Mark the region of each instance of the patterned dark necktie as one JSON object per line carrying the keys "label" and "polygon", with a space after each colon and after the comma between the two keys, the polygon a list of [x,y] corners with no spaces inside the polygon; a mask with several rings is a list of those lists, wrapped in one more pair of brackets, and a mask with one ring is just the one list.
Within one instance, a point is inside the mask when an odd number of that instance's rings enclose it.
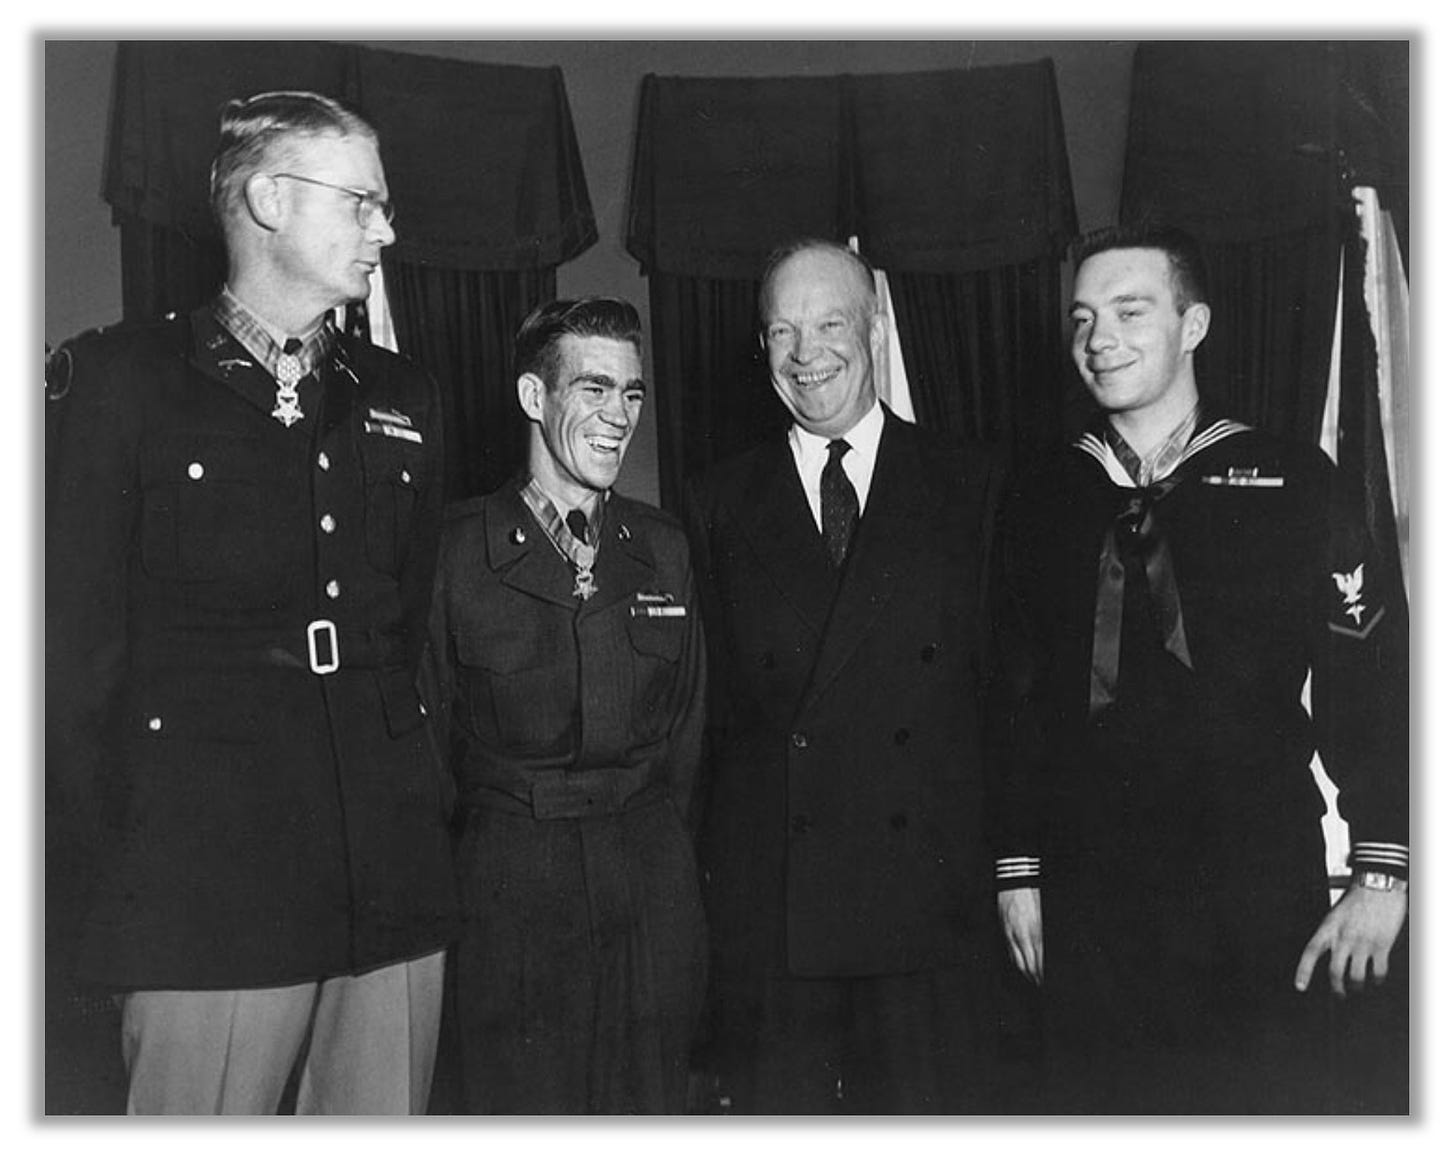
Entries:
{"label": "patterned dark necktie", "polygon": [[860,514],[856,493],[843,468],[842,459],[851,446],[843,438],[837,438],[830,442],[828,447],[829,457],[821,475],[820,487],[821,513],[824,540],[831,559],[836,568],[841,566],[848,552]]}

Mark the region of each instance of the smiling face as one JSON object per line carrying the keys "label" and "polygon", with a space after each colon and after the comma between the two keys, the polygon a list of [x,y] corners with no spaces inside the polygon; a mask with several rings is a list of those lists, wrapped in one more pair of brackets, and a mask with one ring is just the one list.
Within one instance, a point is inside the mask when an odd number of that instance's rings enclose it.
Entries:
{"label": "smiling face", "polygon": [[615,483],[646,397],[639,350],[629,340],[567,334],[558,339],[551,384],[532,372],[518,378],[518,395],[523,409],[532,422],[529,464],[533,476],[547,494],[567,508],[581,508]]}
{"label": "smiling face", "polygon": [[831,438],[843,435],[871,409],[876,401],[873,371],[874,352],[884,339],[885,319],[877,310],[874,289],[853,259],[829,250],[807,249],[791,256],[773,272],[763,297],[764,346],[775,390],[795,420],[808,431]]}
{"label": "smiling face", "polygon": [[[269,179],[279,212],[272,250],[273,269],[292,300],[318,313],[369,296],[369,275],[378,266],[382,250],[395,241],[394,231],[381,212],[371,213],[365,226],[359,223],[358,199],[340,190],[285,178]],[[281,145],[276,157],[269,160],[272,173],[297,173],[319,182],[370,192],[381,201],[388,200],[388,189],[375,141],[366,136],[326,133],[299,138]]]}
{"label": "smiling face", "polygon": [[1209,309],[1205,303],[1189,303],[1180,314],[1170,264],[1164,251],[1146,248],[1104,250],[1087,258],[1077,271],[1071,313],[1073,329],[1071,354],[1079,372],[1098,405],[1116,420],[1152,431],[1176,426],[1198,400],[1192,355],[1208,331]]}

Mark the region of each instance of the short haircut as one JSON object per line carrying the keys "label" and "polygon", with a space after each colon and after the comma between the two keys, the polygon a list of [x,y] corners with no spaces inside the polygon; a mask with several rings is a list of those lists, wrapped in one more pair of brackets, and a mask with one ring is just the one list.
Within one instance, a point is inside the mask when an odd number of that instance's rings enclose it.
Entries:
{"label": "short haircut", "polygon": [[623,300],[605,297],[583,297],[549,302],[534,309],[519,326],[514,341],[514,377],[518,379],[524,374],[535,374],[552,389],[560,363],[559,340],[566,336],[613,339],[631,343],[640,355],[642,346],[640,317],[635,307]]}
{"label": "short haircut", "polygon": [[795,240],[774,250],[764,265],[760,281],[758,308],[761,323],[766,323],[769,290],[773,279],[781,267],[791,259],[802,253],[813,251],[835,254],[847,260],[860,271],[863,277],[867,303],[873,312],[878,302],[874,268],[863,256],[849,246],[832,240],[809,237]]}
{"label": "short haircut", "polygon": [[1198,242],[1191,234],[1179,228],[1154,221],[1140,221],[1092,231],[1080,237],[1072,244],[1071,255],[1075,268],[1079,269],[1086,260],[1097,254],[1112,250],[1147,249],[1162,251],[1168,259],[1176,309],[1181,316],[1192,303],[1208,303],[1207,293],[1208,283],[1206,268]]}
{"label": "short haircut", "polygon": [[210,199],[214,217],[223,228],[238,203],[247,180],[265,166],[279,142],[328,135],[364,137],[378,144],[377,130],[362,114],[335,99],[307,91],[272,91],[229,101],[222,109],[218,146],[211,166]]}

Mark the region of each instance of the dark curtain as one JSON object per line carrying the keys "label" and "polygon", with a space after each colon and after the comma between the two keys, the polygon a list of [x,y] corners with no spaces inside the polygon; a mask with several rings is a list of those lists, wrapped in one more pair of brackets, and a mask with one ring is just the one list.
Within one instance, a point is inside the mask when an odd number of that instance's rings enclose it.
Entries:
{"label": "dark curtain", "polygon": [[1197,356],[1201,390],[1236,417],[1306,441],[1317,440],[1330,367],[1340,252],[1346,240],[1352,187],[1366,183],[1392,190],[1399,230],[1408,219],[1408,44],[1404,42],[1290,42],[1155,42],[1139,45],[1135,58],[1121,217],[1125,221],[1151,216],[1183,226],[1200,238],[1209,260],[1212,327]]}
{"label": "dark curtain", "polygon": [[226,256],[221,241],[213,234],[200,235],[171,226],[154,224],[136,215],[116,209],[112,216],[120,231],[123,318],[131,322],[151,319],[174,312],[185,313],[218,293],[226,277]]}
{"label": "dark curtain", "polygon": [[758,338],[757,281],[750,279],[710,279],[659,273],[649,279],[657,410],[660,497],[663,507],[678,511],[684,483],[726,456],[752,445],[785,425],[784,414],[770,383]]}
{"label": "dark curtain", "polygon": [[1194,358],[1202,396],[1224,413],[1248,423],[1309,442],[1317,442],[1328,385],[1342,236],[1337,223],[1320,224],[1301,231],[1242,242],[1225,241],[1204,245],[1210,284],[1211,329]]}
{"label": "dark curtain", "polygon": [[842,84],[833,78],[773,78],[729,81],[645,76],[641,88],[626,245],[648,274],[657,416],[660,502],[669,510],[678,511],[685,482],[719,460],[748,446],[784,422],[766,372],[757,339],[757,275],[775,244],[803,236],[846,237],[848,199],[841,141],[844,105]]}
{"label": "dark curtain", "polygon": [[382,155],[397,210],[397,243],[385,253],[384,272],[401,351],[432,372],[442,389],[447,417],[447,497],[473,495],[506,478],[519,462],[522,424],[509,371],[511,339],[523,314],[555,293],[555,267],[593,245],[597,236],[561,69],[484,65],[330,42],[121,42],[116,65],[104,192],[121,232],[124,318],[138,320],[190,309],[215,295],[226,273],[223,247],[208,205],[208,173],[221,109],[226,100],[269,89],[307,88],[345,100],[363,110],[380,131]]}
{"label": "dark curtain", "polygon": [[685,480],[784,425],[757,346],[756,278],[773,248],[803,236],[859,240],[861,252],[889,275],[918,420],[961,436],[978,435],[1029,448],[1057,431],[1064,380],[1052,369],[1060,352],[1059,255],[1076,227],[1052,63],[884,76],[758,79],[644,78],[640,101],[627,246],[649,276],[659,405],[659,475],[663,504],[674,508]]}
{"label": "dark curtain", "polygon": [[[1351,192],[1358,185],[1373,185],[1394,220],[1402,256],[1409,257],[1409,43],[1385,42],[1147,43],[1136,54],[1122,217],[1155,216],[1185,226],[1203,240],[1210,259],[1212,330],[1199,352],[1199,387],[1242,419],[1312,443],[1318,440],[1329,375],[1341,254],[1345,290],[1341,342],[1338,462],[1363,485],[1366,518],[1376,553],[1397,578],[1400,564],[1381,428],[1373,340],[1362,292],[1365,254]],[[1330,1054],[1335,1109],[1352,1114],[1401,1114],[1409,1112],[1409,932],[1396,943],[1386,984],[1335,1006]]]}
{"label": "dark curtain", "polygon": [[526,427],[522,421],[511,364],[513,332],[521,319],[536,305],[554,298],[557,278],[554,267],[522,271],[459,271],[391,262],[385,266],[385,278],[400,347],[433,373],[440,385],[444,402],[446,496],[453,499],[480,495],[503,483],[524,461]]}
{"label": "dark curtain", "polygon": [[918,423],[962,437],[999,443],[1015,463],[1023,463],[1060,437],[1062,409],[1068,381],[1061,323],[1061,265],[1055,259],[1047,258],[965,274],[888,274],[912,402]]}

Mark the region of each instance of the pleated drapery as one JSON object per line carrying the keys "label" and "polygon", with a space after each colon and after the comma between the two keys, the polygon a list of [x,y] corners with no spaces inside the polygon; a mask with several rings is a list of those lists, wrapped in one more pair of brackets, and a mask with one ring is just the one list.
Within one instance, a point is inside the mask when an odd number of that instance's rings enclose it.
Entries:
{"label": "pleated drapery", "polygon": [[659,415],[659,479],[664,505],[675,507],[685,480],[784,423],[757,348],[756,279],[774,248],[801,237],[857,238],[862,254],[890,277],[917,419],[951,432],[1030,448],[1056,432],[1065,380],[1057,371],[1062,317],[1056,281],[1061,255],[1077,226],[1052,62],[895,75],[794,78],[644,78],[640,99],[627,246],[649,277]]}
{"label": "pleated drapery", "polygon": [[384,269],[401,350],[429,370],[441,386],[450,425],[446,468],[449,497],[466,496],[508,476],[519,463],[519,417],[509,373],[509,350],[515,327],[530,309],[555,293],[555,269],[596,242],[597,234],[561,69],[486,65],[328,42],[133,41],[118,46],[104,192],[122,236],[123,317],[138,320],[190,309],[215,293],[225,273],[225,255],[208,204],[208,177],[221,108],[227,100],[273,89],[309,89],[339,98],[361,109],[380,130],[382,155],[397,211],[397,243],[384,253]]}

